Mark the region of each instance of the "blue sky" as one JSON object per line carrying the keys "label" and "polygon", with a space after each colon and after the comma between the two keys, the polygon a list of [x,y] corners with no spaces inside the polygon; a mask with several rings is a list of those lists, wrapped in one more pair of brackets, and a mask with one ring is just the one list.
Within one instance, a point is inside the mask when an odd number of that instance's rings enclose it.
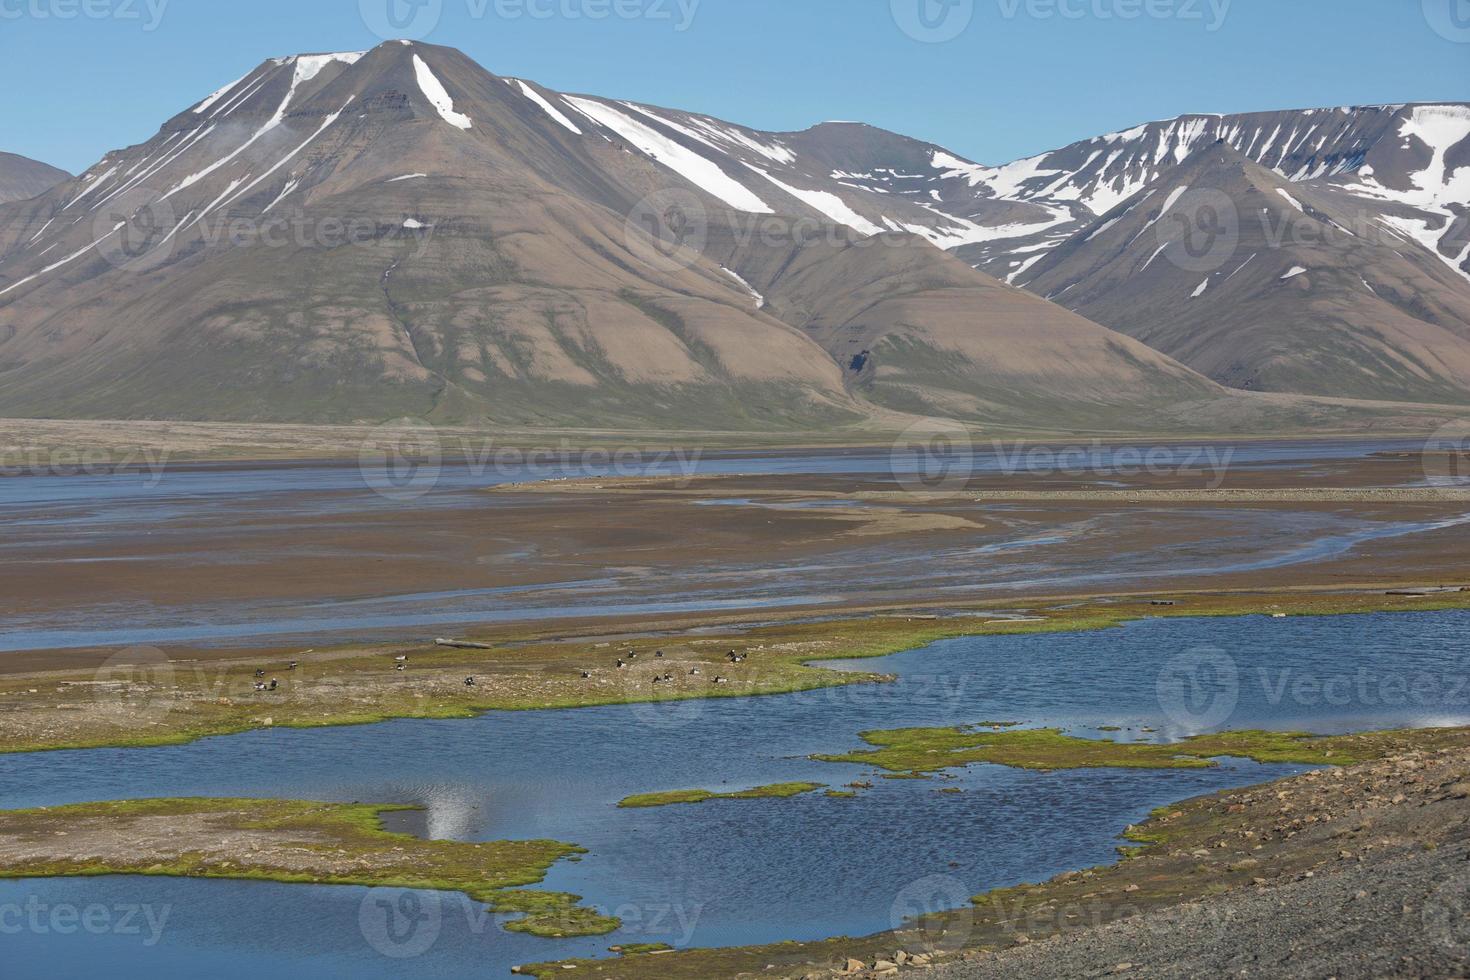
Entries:
{"label": "blue sky", "polygon": [[0,0],[0,147],[79,172],[110,149],[146,140],[162,121],[271,56],[307,51],[358,50],[381,40],[368,26],[396,2],[404,24],[416,13],[436,23],[423,40],[460,48],[492,71],[533,78],[557,90],[588,92],[696,110],[773,131],[799,129],[826,119],[859,120],[930,140],[980,162],[999,163],[1136,123],[1192,111],[1222,112],[1379,102],[1470,100],[1470,0],[229,0]]}

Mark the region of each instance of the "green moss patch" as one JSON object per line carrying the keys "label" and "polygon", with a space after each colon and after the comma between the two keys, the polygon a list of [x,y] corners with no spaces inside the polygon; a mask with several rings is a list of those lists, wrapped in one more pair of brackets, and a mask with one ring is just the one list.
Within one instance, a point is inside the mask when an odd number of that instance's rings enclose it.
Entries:
{"label": "green moss patch", "polygon": [[842,754],[812,756],[819,761],[873,766],[903,775],[919,775],[984,763],[1038,770],[1093,768],[1203,768],[1216,766],[1215,757],[1248,758],[1258,762],[1312,765],[1346,765],[1383,755],[1395,742],[1395,732],[1326,737],[1290,732],[1241,731],[1200,736],[1173,743],[1130,743],[1072,737],[1054,729],[997,732],[967,727],[925,729],[921,728],[864,732],[860,737],[874,748]]}
{"label": "green moss patch", "polygon": [[259,880],[293,883],[402,888],[463,893],[496,913],[524,916],[505,924],[506,929],[541,936],[605,935],[617,929],[621,922],[579,905],[578,895],[520,890],[541,882],[555,862],[586,851],[575,845],[548,840],[471,843],[422,839],[384,830],[381,815],[413,807],[371,804],[339,804],[281,800],[155,799],[0,812],[0,878],[132,875]]}
{"label": "green moss patch", "polygon": [[649,808],[673,805],[701,803],[714,800],[746,800],[770,798],[785,799],[814,792],[825,788],[825,784],[795,782],[770,785],[736,792],[722,793],[699,789],[661,792],[631,796],[619,802],[618,806],[622,808]]}

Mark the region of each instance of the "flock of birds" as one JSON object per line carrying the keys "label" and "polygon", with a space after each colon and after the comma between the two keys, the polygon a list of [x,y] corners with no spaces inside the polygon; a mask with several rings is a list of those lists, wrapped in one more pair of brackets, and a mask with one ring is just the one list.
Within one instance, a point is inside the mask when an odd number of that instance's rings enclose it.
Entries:
{"label": "flock of birds", "polygon": [[[279,689],[280,681],[276,678],[271,678],[268,682],[262,679],[266,676],[266,672],[262,667],[255,670],[255,678],[254,689],[258,693],[273,692]],[[408,657],[404,655],[394,656],[395,671],[400,672],[406,671],[408,664]],[[466,688],[477,688],[477,679],[473,676],[468,676],[463,683]],[[296,671],[299,667],[299,661],[293,660],[287,663],[286,671]],[[307,653],[315,652],[308,649]]]}
{"label": "flock of birds", "polygon": [[[616,669],[623,670],[629,669],[639,656],[636,651],[629,650],[624,652],[615,662]],[[727,661],[734,666],[743,663],[748,659],[748,654],[741,654],[732,649],[726,656]],[[652,685],[673,683],[675,678],[671,672],[652,677]],[[722,685],[730,683],[729,679],[723,676],[715,676],[711,682],[716,685]],[[695,677],[703,676],[700,667],[692,667],[686,676]],[[594,679],[593,671],[583,669],[580,674],[584,680]],[[659,650],[653,654],[655,659],[665,659],[665,651]]]}
{"label": "flock of birds", "polygon": [[[255,692],[272,692],[278,690],[280,682],[276,677],[265,682],[266,671],[258,668],[255,672]],[[622,670],[628,669],[639,656],[636,651],[629,650],[624,652],[615,662],[616,668]],[[748,660],[748,654],[742,654],[732,649],[726,654],[726,660],[733,665],[739,665]],[[409,659],[407,655],[395,655],[394,660],[394,670],[401,673],[407,670]],[[654,685],[674,683],[674,674],[669,671],[653,677],[652,681]],[[466,688],[477,688],[477,679],[470,675],[463,682]],[[729,678],[716,675],[711,682],[716,685],[730,684]],[[703,676],[700,667],[692,667],[686,676],[695,677]],[[297,671],[300,662],[293,660],[287,664],[286,671]],[[594,679],[593,671],[584,669],[581,673],[582,680]],[[659,650],[654,653],[654,659],[660,660],[665,659],[665,651]]]}

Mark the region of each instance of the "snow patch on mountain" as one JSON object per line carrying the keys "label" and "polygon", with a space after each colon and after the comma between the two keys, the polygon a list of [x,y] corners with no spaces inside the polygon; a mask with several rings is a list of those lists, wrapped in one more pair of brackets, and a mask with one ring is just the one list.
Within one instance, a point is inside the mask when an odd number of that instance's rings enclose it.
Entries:
{"label": "snow patch on mountain", "polygon": [[869,237],[882,233],[884,229],[873,223],[855,211],[838,196],[828,192],[800,189],[785,183],[766,172],[754,167],[748,168],[766,179],[786,193],[794,197],[838,223]]}
{"label": "snow patch on mountain", "polygon": [[560,125],[578,136],[583,135],[582,130],[578,127],[564,114],[538,92],[525,82],[518,79],[508,80],[519,88],[524,96],[540,107],[549,116]]}
{"label": "snow patch on mountain", "polygon": [[643,123],[606,104],[591,99],[565,96],[566,102],[597,125],[610,130],[661,164],[732,207],[748,213],[771,214],[776,212],[750,190],[730,176],[713,161],[674,141]]}
{"label": "snow patch on mountain", "polygon": [[342,52],[313,55],[300,55],[295,58],[294,83],[298,85],[311,81],[325,68],[336,61],[352,66],[362,59],[367,52]]}
{"label": "snow patch on mountain", "polygon": [[197,114],[202,114],[222,98],[253,75],[258,67],[212,93],[194,107],[192,111]]}
{"label": "snow patch on mountain", "polygon": [[472,128],[473,124],[469,117],[454,110],[454,103],[442,83],[420,56],[414,53],[413,59],[417,82],[422,92],[434,107],[444,121],[457,128],[468,131]]}
{"label": "snow patch on mountain", "polygon": [[766,300],[764,296],[756,290],[742,277],[732,270],[721,266],[721,270],[734,280],[750,294],[756,300],[756,309],[763,309],[766,304]]}

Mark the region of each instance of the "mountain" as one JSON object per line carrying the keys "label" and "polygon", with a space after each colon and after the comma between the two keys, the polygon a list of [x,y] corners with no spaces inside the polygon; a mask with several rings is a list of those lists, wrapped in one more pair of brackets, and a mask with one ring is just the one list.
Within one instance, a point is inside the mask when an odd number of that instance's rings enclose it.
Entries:
{"label": "mountain", "polygon": [[1116,327],[1231,387],[1391,400],[1450,403],[1470,401],[1470,291],[1458,270],[1416,248],[1378,221],[1367,221],[1354,197],[1331,184],[1293,183],[1221,142],[1201,149],[1151,185],[1045,255],[1024,277],[1026,285],[1095,321]]}
{"label": "mountain", "polygon": [[[1111,134],[999,168],[971,163],[935,145],[855,123],[825,123],[797,133],[766,133],[690,112],[554,91],[529,80],[493,75],[453,49],[396,41],[365,52],[276,57],[173,117],[146,143],[110,153],[84,174],[32,199],[0,206],[0,414],[347,421],[410,415],[533,425],[758,429],[898,422],[929,414],[1018,427],[1136,430],[1315,423],[1380,411],[1321,399],[1466,403],[1465,138],[1465,106],[1414,106],[1185,118]],[[1234,216],[1229,251],[1207,270],[1165,236],[1197,235],[1201,199]],[[1223,387],[1320,396],[1316,402],[1244,398]]]}
{"label": "mountain", "polygon": [[64,171],[25,157],[0,151],[0,204],[12,201],[23,200],[39,195],[60,183],[70,179],[71,175]]}
{"label": "mountain", "polygon": [[[1224,384],[1245,389],[1382,399],[1464,403],[1470,400],[1470,116],[1470,105],[1435,103],[1225,116],[1191,116],[1100,137],[1003,168],[968,170],[976,189],[1047,207],[1070,207],[1075,219],[1036,235],[957,249],[968,261],[1108,326],[1138,338]],[[1184,237],[1208,235],[1198,221],[1223,221],[1227,241],[1204,264],[1189,255]]]}
{"label": "mountain", "polygon": [[453,49],[392,41],[368,52],[275,58],[167,121],[147,143],[111,153],[81,176],[33,200],[0,207],[0,413],[26,415],[353,421],[406,415],[551,425],[666,425],[741,429],[844,424],[916,411],[1027,425],[1166,424],[1178,404],[1224,397],[1217,385],[1144,345],[979,272],[934,245],[977,233],[978,224],[902,194],[857,187],[881,160],[936,152],[917,142],[839,123],[777,137],[700,116],[550,90],[525,80],[496,77]]}

